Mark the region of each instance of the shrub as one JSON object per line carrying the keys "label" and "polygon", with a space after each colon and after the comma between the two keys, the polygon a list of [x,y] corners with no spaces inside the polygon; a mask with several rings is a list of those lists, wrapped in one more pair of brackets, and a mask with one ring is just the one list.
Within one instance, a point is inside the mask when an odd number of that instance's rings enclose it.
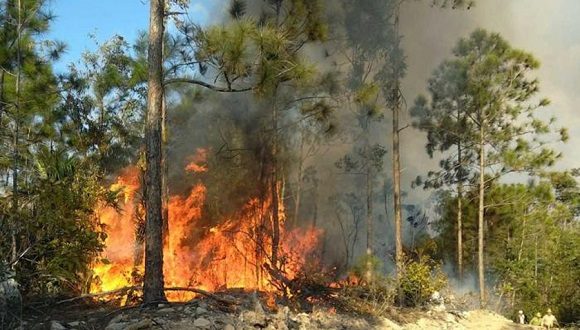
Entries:
{"label": "shrub", "polygon": [[423,257],[416,261],[408,262],[400,280],[400,288],[402,291],[403,304],[410,307],[422,305],[428,301],[432,293],[443,289],[447,284],[447,277],[442,271],[440,266],[428,258]]}

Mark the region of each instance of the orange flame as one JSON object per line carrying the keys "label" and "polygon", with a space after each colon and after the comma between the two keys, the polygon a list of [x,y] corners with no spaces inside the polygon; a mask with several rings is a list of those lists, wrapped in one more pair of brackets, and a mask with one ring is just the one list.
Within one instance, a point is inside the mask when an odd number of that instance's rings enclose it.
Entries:
{"label": "orange flame", "polygon": [[[168,205],[168,232],[164,246],[164,278],[166,287],[192,287],[213,291],[231,288],[256,289],[270,291],[275,289],[268,274],[263,271],[262,265],[269,262],[268,256],[271,251],[271,236],[264,232],[264,223],[269,223],[270,198],[262,201],[256,198],[252,199],[240,210],[230,218],[224,219],[214,226],[203,228],[202,223],[206,189],[202,184],[195,184],[186,196],[171,195]],[[95,280],[90,288],[93,293],[114,290],[135,284],[132,275],[135,269],[141,274],[143,270],[143,245],[136,241],[136,219],[142,211],[137,194],[139,187],[139,170],[134,167],[128,167],[110,189],[121,190],[124,196],[120,211],[110,207],[101,207],[97,209],[98,216],[107,229],[106,249],[103,253],[104,262],[98,262],[93,268]],[[317,248],[321,231],[315,228],[305,229],[284,230],[284,205],[280,204],[281,241],[279,254],[284,257],[285,263],[283,268],[288,278],[293,278],[307,262],[309,258]],[[207,172],[207,165],[199,165],[205,162],[207,151],[199,149],[185,170],[197,172],[201,167]],[[171,300],[185,300],[193,298],[191,294],[172,293],[167,297]]]}
{"label": "orange flame", "polygon": [[208,153],[207,149],[198,148],[195,155],[190,157],[191,161],[190,162],[186,167],[185,169],[187,172],[191,172],[198,173],[207,172],[208,168],[207,165],[207,153]]}

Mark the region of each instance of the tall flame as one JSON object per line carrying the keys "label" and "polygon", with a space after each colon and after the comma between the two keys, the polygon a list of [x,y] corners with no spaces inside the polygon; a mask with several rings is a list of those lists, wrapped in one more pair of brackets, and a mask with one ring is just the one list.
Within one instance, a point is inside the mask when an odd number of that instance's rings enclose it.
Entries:
{"label": "tall flame", "polygon": [[[264,220],[268,221],[271,199],[261,200],[254,198],[230,218],[224,219],[212,227],[202,228],[203,208],[206,197],[206,188],[199,182],[191,188],[186,196],[175,195],[169,197],[168,210],[168,234],[164,242],[164,278],[166,287],[192,287],[212,291],[233,288],[256,289],[270,291],[274,290],[270,277],[263,269],[262,265],[269,262],[268,256],[271,252],[271,236],[264,233]],[[143,273],[143,244],[138,242],[136,220],[143,212],[138,194],[139,188],[139,170],[135,167],[129,167],[123,171],[111,189],[122,193],[123,201],[119,209],[108,207],[98,207],[97,212],[101,222],[107,227],[106,247],[101,260],[93,267],[94,279],[90,292],[96,293],[113,290],[134,285],[134,272]],[[317,248],[321,231],[315,228],[284,230],[284,210],[282,202],[279,206],[281,229],[281,242],[279,254],[283,256],[285,276],[292,279],[300,270]],[[198,150],[184,170],[188,172],[204,172],[208,170],[205,160],[206,150]],[[190,299],[192,295],[181,295],[175,294],[167,297],[172,300],[181,300]]]}

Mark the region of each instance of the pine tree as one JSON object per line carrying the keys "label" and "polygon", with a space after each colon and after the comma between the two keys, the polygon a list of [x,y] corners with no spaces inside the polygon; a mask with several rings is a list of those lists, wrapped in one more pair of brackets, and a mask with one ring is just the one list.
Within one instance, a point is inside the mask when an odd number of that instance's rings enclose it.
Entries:
{"label": "pine tree", "polygon": [[[31,166],[32,142],[42,138],[46,133],[47,126],[44,121],[37,118],[48,118],[49,109],[56,101],[54,76],[48,63],[52,55],[57,56],[62,45],[48,42],[49,48],[47,54],[42,54],[37,37],[47,30],[51,17],[47,14],[44,1],[11,0],[0,2],[2,7],[1,24],[1,41],[3,46],[1,50],[0,63],[3,69],[0,75],[0,121],[2,133],[2,147],[5,155],[11,155],[2,162],[2,170],[6,178],[4,183],[10,186],[10,214],[8,223],[0,223],[10,229],[10,261],[15,264],[19,255],[24,249],[19,244],[19,237],[26,215],[21,213],[22,200],[28,198],[25,192],[29,185],[32,173]],[[53,95],[47,95],[46,91],[52,91]]]}
{"label": "pine tree", "polygon": [[429,82],[430,102],[423,96],[418,97],[410,113],[415,119],[413,126],[428,133],[427,138],[426,151],[432,159],[436,152],[446,157],[440,161],[440,171],[430,171],[425,179],[419,176],[413,184],[422,186],[426,189],[435,189],[445,186],[455,187],[457,196],[456,216],[457,268],[457,275],[461,281],[463,277],[463,214],[462,209],[464,185],[472,180],[473,173],[469,167],[475,156],[470,148],[474,137],[468,135],[473,131],[467,128],[470,123],[465,110],[466,100],[461,99],[461,91],[457,89],[448,90],[440,87],[446,86],[441,81],[457,79],[457,75],[461,74],[462,69],[452,62],[444,62],[434,73]]}
{"label": "pine tree", "polygon": [[[485,192],[490,183],[509,173],[524,172],[533,175],[536,170],[551,166],[560,155],[546,145],[551,136],[553,121],[545,122],[537,118],[537,110],[549,104],[548,99],[543,99],[536,103],[532,101],[538,91],[538,80],[530,77],[530,73],[540,65],[531,54],[512,48],[500,35],[476,29],[468,38],[459,41],[453,52],[454,58],[441,65],[439,78],[435,78],[433,86],[436,90],[449,91],[447,102],[459,105],[467,122],[463,136],[468,139],[465,145],[476,157],[477,161],[470,164],[477,170],[478,200],[478,270],[481,306],[485,306],[485,265],[484,260]],[[565,130],[560,130],[561,137],[565,139]],[[454,116],[451,110],[448,116]]]}

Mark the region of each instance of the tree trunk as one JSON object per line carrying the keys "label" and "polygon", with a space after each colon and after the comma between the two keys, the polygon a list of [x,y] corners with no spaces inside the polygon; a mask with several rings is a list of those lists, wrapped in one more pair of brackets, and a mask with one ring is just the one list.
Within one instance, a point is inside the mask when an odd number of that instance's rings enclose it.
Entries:
{"label": "tree trunk", "polygon": [[538,242],[539,238],[537,234],[538,233],[536,233],[534,241],[535,242],[534,247],[534,281],[537,285],[538,275]]}
{"label": "tree trunk", "polygon": [[11,227],[11,263],[15,264],[17,257],[17,228],[19,208],[18,173],[19,153],[18,149],[19,145],[19,131],[18,104],[17,107],[14,123],[15,125],[13,135],[13,148],[12,181],[12,196]]}
{"label": "tree trunk", "polygon": [[[271,254],[272,264],[274,268],[278,267],[278,257],[280,237],[279,205],[278,184],[278,164],[277,160],[278,156],[278,121],[277,100],[274,96],[274,103],[272,117],[273,138],[272,143],[272,171],[270,184],[272,197],[272,203],[271,207],[272,213],[272,249]],[[275,92],[277,94],[277,87]]]}
{"label": "tree trunk", "polygon": [[161,160],[162,152],[161,130],[162,126],[163,88],[162,50],[164,26],[164,0],[150,0],[150,15],[148,61],[148,103],[145,136],[146,144],[146,231],[145,250],[144,297],[144,304],[151,304],[166,300],[164,292],[163,263],[163,235],[162,206],[162,164]]}
{"label": "tree trunk", "polygon": [[300,206],[303,181],[303,177],[304,155],[304,132],[301,132],[300,153],[298,161],[297,185],[296,190],[295,206],[294,213],[294,226],[297,226],[299,218]]}
{"label": "tree trunk", "polygon": [[[366,274],[366,279],[369,284],[372,280],[372,261],[371,259],[373,255],[373,237],[374,233],[373,228],[373,220],[372,211],[373,207],[372,202],[372,180],[371,176],[372,172],[371,168],[371,164],[369,163],[366,170],[366,200],[367,208],[366,216],[367,228],[367,236],[366,251],[367,255]],[[368,153],[368,138],[366,148]],[[371,132],[367,132],[368,135]]]}
{"label": "tree trunk", "polygon": [[458,185],[457,208],[457,257],[458,273],[459,281],[462,282],[463,280],[463,276],[464,272],[463,267],[463,240],[462,235],[463,237],[462,230],[463,225],[462,222],[462,185],[460,182]]}
{"label": "tree trunk", "polygon": [[17,240],[19,204],[18,177],[20,153],[19,152],[20,106],[21,66],[22,59],[21,48],[21,33],[22,29],[21,8],[21,1],[17,0],[17,33],[16,48],[17,54],[15,90],[16,98],[15,106],[14,123],[13,148],[13,164],[12,172],[13,176],[12,189],[12,202],[11,237],[11,261],[12,265],[15,265],[18,253],[17,248]]}
{"label": "tree trunk", "polygon": [[480,302],[480,307],[484,309],[485,303],[485,288],[484,265],[484,205],[485,179],[484,175],[485,169],[485,160],[484,137],[484,125],[483,120],[480,121],[479,152],[479,197],[478,220],[478,270],[479,280]]}
{"label": "tree trunk", "polygon": [[458,275],[460,283],[463,281],[463,237],[462,228],[463,230],[462,217],[462,209],[463,187],[463,181],[461,169],[462,159],[462,152],[461,145],[459,142],[458,147],[458,162],[459,166],[458,171],[457,196],[457,257]]}
{"label": "tree trunk", "polygon": [[167,110],[165,96],[164,94],[162,104],[162,126],[161,131],[162,147],[161,151],[162,157],[161,161],[162,163],[162,210],[163,232],[163,236],[164,244],[166,243],[168,237],[169,227],[169,211],[168,207],[169,203],[169,187],[168,185],[169,169],[167,161],[168,145],[167,120]]}
{"label": "tree trunk", "polygon": [[313,195],[312,199],[313,201],[313,208],[312,223],[312,227],[316,227],[317,226],[318,208],[318,184],[315,184],[313,188]]}
{"label": "tree trunk", "polygon": [[520,245],[518,253],[517,261],[520,262],[523,254],[526,237],[527,216],[527,214],[524,214],[522,225],[521,238]]}
{"label": "tree trunk", "polygon": [[[396,80],[392,93],[392,103],[393,111],[392,126],[393,135],[392,139],[393,147],[392,153],[393,171],[393,188],[394,210],[395,234],[395,254],[397,277],[401,277],[404,266],[403,254],[402,235],[401,229],[402,225],[401,195],[400,180],[400,155],[399,132],[400,97],[399,84],[400,84],[398,76],[399,67],[399,63],[394,63],[393,62]],[[399,6],[396,7],[394,29],[395,38],[399,38]]]}
{"label": "tree trunk", "polygon": [[[278,266],[278,253],[280,238],[279,204],[278,185],[278,111],[277,96],[279,86],[277,84],[274,88],[273,100],[272,119],[273,138],[272,141],[272,172],[270,186],[271,186],[272,202],[271,208],[272,212],[272,249],[271,254],[272,266],[276,269]],[[280,18],[282,1],[276,1],[275,5],[276,13],[276,26],[280,28]]]}

